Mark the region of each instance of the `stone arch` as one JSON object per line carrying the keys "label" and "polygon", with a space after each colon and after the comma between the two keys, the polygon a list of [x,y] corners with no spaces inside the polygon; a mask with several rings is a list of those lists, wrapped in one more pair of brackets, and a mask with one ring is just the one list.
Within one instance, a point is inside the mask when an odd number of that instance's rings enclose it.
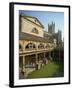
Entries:
{"label": "stone arch", "polygon": [[28,43],[25,47],[25,49],[36,49],[36,47],[34,43]]}
{"label": "stone arch", "polygon": [[46,44],[45,48],[49,48],[50,47],[49,44]]}
{"label": "stone arch", "polygon": [[19,50],[23,50],[23,47],[21,43],[19,43]]}
{"label": "stone arch", "polygon": [[38,48],[44,48],[44,44],[42,43],[41,42],[38,46]]}

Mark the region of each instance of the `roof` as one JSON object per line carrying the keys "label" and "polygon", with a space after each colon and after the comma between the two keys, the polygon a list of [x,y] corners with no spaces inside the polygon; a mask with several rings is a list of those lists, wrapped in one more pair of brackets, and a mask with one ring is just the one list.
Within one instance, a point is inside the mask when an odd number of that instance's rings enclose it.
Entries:
{"label": "roof", "polygon": [[54,35],[46,31],[44,31],[44,34],[48,34],[46,35],[51,36]]}
{"label": "roof", "polygon": [[[39,26],[43,28],[45,27],[42,25],[42,24],[36,17],[24,15],[20,15],[20,16],[25,18],[26,19]],[[29,18],[31,18],[36,20],[39,24],[36,23],[28,19]]]}
{"label": "roof", "polygon": [[22,32],[20,32],[19,35],[19,40],[26,40],[30,41],[43,42],[48,43],[50,41],[48,39],[41,37],[40,37],[26,33]]}

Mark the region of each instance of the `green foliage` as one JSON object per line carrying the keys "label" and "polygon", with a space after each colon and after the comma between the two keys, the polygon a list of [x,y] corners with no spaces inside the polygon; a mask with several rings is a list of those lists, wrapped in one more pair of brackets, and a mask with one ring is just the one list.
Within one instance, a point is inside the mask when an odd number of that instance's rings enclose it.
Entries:
{"label": "green foliage", "polygon": [[63,50],[64,50],[64,47],[60,46],[56,46],[58,47],[54,48],[54,50],[60,50],[58,51]]}

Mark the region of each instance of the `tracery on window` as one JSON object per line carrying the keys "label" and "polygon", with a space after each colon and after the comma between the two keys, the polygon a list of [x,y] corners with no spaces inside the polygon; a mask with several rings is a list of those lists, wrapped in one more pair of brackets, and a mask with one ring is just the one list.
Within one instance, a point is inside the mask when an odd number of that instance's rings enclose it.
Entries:
{"label": "tracery on window", "polygon": [[41,42],[38,47],[39,48],[44,48],[44,46]]}
{"label": "tracery on window", "polygon": [[36,47],[35,48],[35,44],[31,43],[28,43],[25,48],[26,49],[35,49]]}
{"label": "tracery on window", "polygon": [[34,29],[33,27],[32,32],[38,34],[38,31],[35,27]]}

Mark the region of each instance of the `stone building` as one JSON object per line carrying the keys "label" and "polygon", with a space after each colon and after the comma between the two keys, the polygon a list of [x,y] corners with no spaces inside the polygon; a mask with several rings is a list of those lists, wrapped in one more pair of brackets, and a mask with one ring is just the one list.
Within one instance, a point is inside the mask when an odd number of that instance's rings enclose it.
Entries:
{"label": "stone building", "polygon": [[58,30],[58,32],[53,34],[54,35],[52,35],[54,39],[55,37],[57,45],[61,45],[62,43],[62,34],[61,30]]}
{"label": "stone building", "polygon": [[54,49],[54,43],[50,40],[44,37],[46,36],[43,36],[47,34],[44,33],[44,27],[40,21],[35,17],[28,16],[22,15],[20,15],[19,18],[19,69],[20,67],[22,71],[28,73],[32,70],[34,70],[36,66],[36,64],[39,64],[39,66],[42,61],[42,64],[45,58],[48,60],[51,54],[50,52]]}
{"label": "stone building", "polygon": [[59,29],[58,32],[58,43],[62,43],[62,33]]}
{"label": "stone building", "polygon": [[52,34],[56,33],[55,32],[55,23],[53,22],[50,24],[48,24],[48,32]]}

